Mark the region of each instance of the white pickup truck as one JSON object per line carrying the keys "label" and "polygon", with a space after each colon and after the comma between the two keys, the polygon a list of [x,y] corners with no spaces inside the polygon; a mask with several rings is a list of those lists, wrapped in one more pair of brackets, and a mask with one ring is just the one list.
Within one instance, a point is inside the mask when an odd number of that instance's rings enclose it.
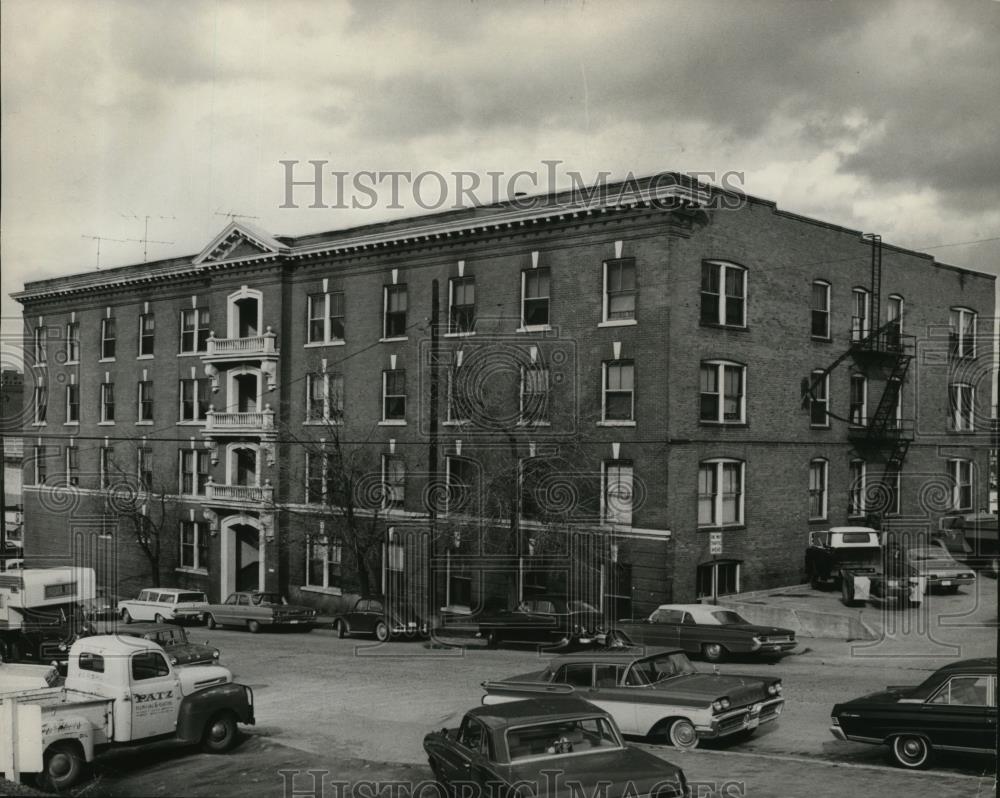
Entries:
{"label": "white pickup truck", "polygon": [[10,780],[22,773],[36,773],[42,786],[59,792],[79,781],[85,766],[101,750],[111,746],[159,739],[199,745],[208,752],[219,753],[232,749],[238,739],[237,723],[255,724],[252,689],[234,682],[230,670],[218,665],[191,665],[175,669],[160,646],[146,639],[99,634],[76,641],[70,649],[67,678],[63,687],[5,692],[0,688],[0,769]]}

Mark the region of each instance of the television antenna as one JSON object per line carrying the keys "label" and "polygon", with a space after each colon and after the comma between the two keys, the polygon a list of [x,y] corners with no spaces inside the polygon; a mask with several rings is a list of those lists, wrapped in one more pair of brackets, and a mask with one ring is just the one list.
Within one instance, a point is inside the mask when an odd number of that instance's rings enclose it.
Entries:
{"label": "television antenna", "polygon": [[216,211],[214,215],[224,216],[229,218],[230,220],[237,219],[249,219],[258,220],[261,218],[258,216],[239,214],[231,211],[229,212],[224,212]]}
{"label": "television antenna", "polygon": [[132,240],[143,244],[143,263],[147,262],[148,254],[148,244],[154,244],[171,245],[176,242],[169,241],[152,240],[148,238],[148,224],[150,219],[167,220],[176,220],[175,216],[160,216],[146,215],[143,217],[133,214],[119,214],[123,218],[138,221],[143,221],[144,225],[144,233],[142,239],[136,240]]}
{"label": "television antenna", "polygon": [[100,265],[101,245],[102,241],[107,241],[119,243],[141,243],[141,240],[137,239],[121,239],[104,236],[84,235],[80,237],[97,241],[96,250],[96,269],[101,269]]}

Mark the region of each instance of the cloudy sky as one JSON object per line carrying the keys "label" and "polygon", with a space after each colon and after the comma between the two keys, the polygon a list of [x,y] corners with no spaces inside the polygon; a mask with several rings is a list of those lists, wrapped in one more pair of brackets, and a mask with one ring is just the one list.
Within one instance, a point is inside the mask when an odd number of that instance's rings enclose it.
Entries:
{"label": "cloudy sky", "polygon": [[[27,280],[95,269],[97,237],[140,240],[149,215],[149,238],[173,244],[149,244],[149,259],[196,253],[227,223],[224,213],[242,213],[273,234],[314,232],[421,212],[403,191],[403,209],[284,209],[283,160],[325,160],[336,170],[493,171],[541,170],[546,159],[585,175],[687,170],[743,173],[744,190],[798,212],[881,235],[889,242],[929,251],[944,262],[998,273],[1000,263],[1000,2],[722,2],[604,2],[573,0],[522,3],[443,0],[432,2],[64,2],[7,0],[2,7],[2,309],[5,334],[19,329],[20,306],[7,297]],[[142,261],[142,244],[107,240],[102,245],[102,266]]]}

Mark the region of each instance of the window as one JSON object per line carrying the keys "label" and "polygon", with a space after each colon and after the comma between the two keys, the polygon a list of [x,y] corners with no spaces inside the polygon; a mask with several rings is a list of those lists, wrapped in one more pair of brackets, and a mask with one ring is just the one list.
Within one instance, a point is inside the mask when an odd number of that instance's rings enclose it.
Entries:
{"label": "window", "polygon": [[823,520],[827,518],[828,508],[828,462],[824,459],[815,459],[810,462],[809,479],[809,520]]}
{"label": "window", "polygon": [[950,349],[953,357],[976,357],[976,344],[977,314],[972,310],[965,308],[952,308],[950,312]]}
{"label": "window", "polygon": [[889,515],[899,515],[901,511],[901,472],[896,469],[886,470],[884,477],[884,484],[886,496],[886,502],[885,513]]}
{"label": "window", "polygon": [[973,464],[971,460],[959,459],[954,459],[950,461],[950,470],[953,483],[952,504],[952,510],[973,510]]}
{"label": "window", "polygon": [[950,413],[951,430],[961,432],[970,432],[974,430],[975,389],[973,385],[958,383],[949,386]]}
{"label": "window", "polygon": [[473,332],[475,323],[475,282],[473,277],[462,277],[460,278],[452,278],[449,283],[450,302],[449,323],[449,332],[453,334]]}
{"label": "window", "polygon": [[812,288],[811,315],[811,334],[813,338],[829,340],[831,336],[830,314],[831,310],[831,287],[829,283],[821,280],[813,281]]}
{"label": "window", "polygon": [[47,329],[44,327],[36,327],[33,332],[34,348],[34,365],[46,365],[47,361]]}
{"label": "window", "polygon": [[718,561],[698,566],[696,577],[697,598],[713,597],[736,594],[740,592],[740,563],[731,561]]}
{"label": "window", "polygon": [[469,402],[465,392],[467,387],[463,378],[460,366],[454,365],[448,370],[446,417],[446,422],[461,423],[468,420]]}
{"label": "window", "polygon": [[603,465],[604,486],[602,491],[603,501],[603,510],[602,514],[604,523],[631,526],[632,520],[634,489],[633,478],[633,464],[629,461],[606,461]]}
{"label": "window", "polygon": [[210,534],[209,525],[204,522],[185,521],[180,523],[180,567],[197,570],[208,570],[208,542]]}
{"label": "window", "polygon": [[828,407],[829,403],[829,375],[822,370],[814,370],[811,375],[812,389],[809,399],[810,403],[810,423],[812,427],[829,427]]}
{"label": "window", "polygon": [[141,447],[137,449],[137,471],[139,484],[141,489],[148,491],[152,490],[153,480],[153,462],[152,449],[145,447]]}
{"label": "window", "polygon": [[43,485],[47,482],[48,465],[47,461],[49,454],[47,445],[36,445],[34,448],[34,485]]}
{"label": "window", "polygon": [[746,270],[742,267],[730,263],[706,261],[702,265],[701,304],[700,319],[702,324],[709,325],[744,327],[746,323],[745,305],[746,285]]}
{"label": "window", "polygon": [[192,378],[179,380],[179,394],[180,400],[179,415],[180,421],[202,421],[206,419],[209,406],[210,384],[210,378]]}
{"label": "window", "polygon": [[208,308],[193,308],[181,311],[180,318],[181,332],[180,353],[206,352],[209,333],[210,313]]}
{"label": "window", "polygon": [[116,351],[116,329],[115,320],[112,316],[101,320],[101,359],[106,360],[111,359],[115,359]]}
{"label": "window", "polygon": [[848,517],[859,517],[864,515],[866,511],[866,463],[861,460],[852,460],[849,467],[848,512]]}
{"label": "window", "polygon": [[383,338],[396,338],[407,337],[407,305],[408,301],[406,285],[384,286],[384,321]]}
{"label": "window", "polygon": [[721,361],[706,361],[701,364],[700,375],[700,421],[710,423],[745,423],[745,399],[744,388],[745,366],[740,364]]}
{"label": "window", "polygon": [[312,504],[320,504],[324,502],[325,473],[326,456],[319,452],[306,452],[306,502]]}
{"label": "window", "polygon": [[99,452],[99,473],[100,489],[106,490],[111,487],[114,467],[114,462],[113,447],[109,446],[101,446]]}
{"label": "window", "polygon": [[730,525],[742,525],[744,514],[744,483],[745,463],[741,461],[719,459],[699,463],[698,511],[698,525],[702,527]]}
{"label": "window", "polygon": [[405,500],[405,463],[401,457],[389,455],[383,455],[382,460],[383,484],[383,508],[401,508]]}
{"label": "window", "polygon": [[603,421],[634,421],[635,417],[634,398],[635,391],[634,378],[634,364],[632,360],[626,361],[607,361],[603,364],[604,370],[603,415]]}
{"label": "window", "polygon": [[635,260],[630,258],[608,261],[604,262],[604,278],[603,321],[633,320],[636,316],[636,301],[637,293]]}
{"label": "window", "polygon": [[383,420],[405,420],[406,412],[406,371],[401,369],[383,370]]}
{"label": "window", "polygon": [[340,342],[345,339],[345,304],[343,291],[330,293],[309,295],[308,300],[307,343],[325,343]]}
{"label": "window", "polygon": [[78,658],[78,668],[82,671],[101,673],[105,673],[105,665],[103,656],[89,652],[83,651]]}
{"label": "window", "polygon": [[137,681],[168,676],[171,672],[163,655],[156,651],[145,651],[132,655],[131,665],[132,680]]}
{"label": "window", "polygon": [[888,326],[886,343],[888,348],[892,350],[898,350],[901,346],[901,337],[903,333],[904,301],[901,296],[894,294],[889,296],[886,308]]}
{"label": "window", "polygon": [[179,468],[180,472],[179,489],[182,495],[204,495],[209,473],[209,454],[206,450],[182,449],[179,453]]}
{"label": "window", "polygon": [[146,380],[138,382],[138,422],[149,422],[153,421],[153,385],[152,381]]}
{"label": "window", "polygon": [[850,380],[849,420],[851,425],[859,426],[863,426],[867,425],[867,380],[865,376],[860,374],[852,374]]}
{"label": "window", "polygon": [[853,302],[851,336],[852,342],[859,342],[867,338],[870,332],[870,293],[865,289],[856,287],[853,291]]}
{"label": "window", "polygon": [[79,423],[80,419],[80,386],[77,384],[71,384],[66,386],[66,423]]}
{"label": "window", "polygon": [[115,418],[114,383],[106,382],[101,384],[100,394],[101,410],[101,422],[108,423],[113,423]]}
{"label": "window", "polygon": [[140,315],[139,320],[139,351],[138,353],[140,357],[153,356],[154,352],[154,334],[155,328],[154,317],[152,313],[145,313]]}
{"label": "window", "polygon": [[47,417],[47,389],[44,385],[39,385],[34,388],[33,394],[34,424],[45,424]]}
{"label": "window", "polygon": [[958,675],[952,677],[934,696],[930,698],[928,703],[945,705],[978,707],[995,706],[995,700],[990,704],[989,699],[990,676],[982,675]]}
{"label": "window", "polygon": [[323,421],[338,420],[343,417],[343,376],[339,374],[309,373],[307,377],[307,388],[306,417],[307,421]]}
{"label": "window", "polygon": [[556,673],[552,681],[558,683],[572,685],[576,687],[593,687],[593,664],[589,662],[585,663],[574,663],[561,666]]}
{"label": "window", "polygon": [[77,447],[73,446],[66,446],[65,453],[66,479],[68,484],[74,486],[79,485],[79,451]]}
{"label": "window", "polygon": [[80,325],[74,322],[67,325],[66,330],[65,353],[67,363],[74,363],[79,362],[80,352]]}
{"label": "window", "polygon": [[448,456],[446,460],[447,478],[447,490],[446,495],[447,505],[444,509],[445,512],[461,512],[469,509],[476,494],[477,472],[474,462],[464,458]]}
{"label": "window", "polygon": [[340,542],[331,540],[324,536],[316,538],[310,538],[307,543],[307,554],[306,585],[324,588],[337,588],[341,587],[342,567],[342,547]]}
{"label": "window", "polygon": [[550,324],[550,269],[545,267],[522,271],[522,327],[542,327]]}
{"label": "window", "polygon": [[537,365],[530,367],[521,368],[520,405],[520,422],[526,424],[545,424],[550,422],[550,369]]}

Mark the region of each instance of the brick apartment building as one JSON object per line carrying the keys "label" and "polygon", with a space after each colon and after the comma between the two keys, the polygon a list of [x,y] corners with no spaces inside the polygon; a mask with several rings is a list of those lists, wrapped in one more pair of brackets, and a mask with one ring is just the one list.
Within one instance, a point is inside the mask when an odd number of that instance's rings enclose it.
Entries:
{"label": "brick apartment building", "polygon": [[867,521],[896,531],[932,531],[943,514],[986,507],[995,278],[776,208],[775,203],[695,185],[678,175],[663,175],[596,193],[572,192],[295,238],[272,236],[234,221],[197,255],[28,283],[16,297],[24,306],[28,394],[24,489],[29,564],[87,559],[124,595],[150,582],[153,550],[162,583],[204,589],[215,600],[240,587],[277,589],[328,609],[364,585],[358,573],[370,568],[369,590],[414,591],[435,604],[483,606],[546,590],[576,592],[614,614],[646,612],[654,604],[799,582],[808,530]]}

